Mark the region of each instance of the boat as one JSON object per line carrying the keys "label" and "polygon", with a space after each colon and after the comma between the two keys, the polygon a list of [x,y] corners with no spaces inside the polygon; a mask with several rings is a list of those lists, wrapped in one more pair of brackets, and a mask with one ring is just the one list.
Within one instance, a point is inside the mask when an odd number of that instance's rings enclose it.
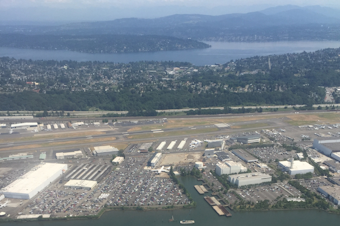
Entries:
{"label": "boat", "polygon": [[0,217],[2,217],[6,216],[6,213],[4,212],[0,212]]}
{"label": "boat", "polygon": [[169,219],[169,222],[173,222],[174,220],[174,218],[173,215],[171,219]]}
{"label": "boat", "polygon": [[193,220],[184,220],[180,221],[180,224],[193,224],[196,222]]}

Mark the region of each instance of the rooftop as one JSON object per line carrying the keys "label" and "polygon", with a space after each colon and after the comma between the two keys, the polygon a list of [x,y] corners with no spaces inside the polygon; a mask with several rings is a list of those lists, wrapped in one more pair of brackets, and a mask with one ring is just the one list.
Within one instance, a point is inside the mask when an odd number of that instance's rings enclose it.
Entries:
{"label": "rooftop", "polygon": [[337,199],[338,200],[340,200],[340,186],[334,185],[336,186],[320,186],[319,188],[326,192],[329,195]]}
{"label": "rooftop", "polygon": [[19,178],[3,189],[4,192],[21,193],[29,193],[34,190],[37,189],[43,185],[48,179],[52,177],[58,172],[60,172],[67,168],[67,164],[48,163],[44,163],[39,165]]}
{"label": "rooftop", "polygon": [[255,161],[253,160],[257,161],[257,158],[256,158],[248,153],[242,150],[238,149],[237,150],[233,150],[232,153],[233,153],[240,156],[248,161]]}
{"label": "rooftop", "polygon": [[76,187],[91,188],[97,185],[97,182],[96,181],[84,180],[72,180],[68,181],[65,185],[67,187]]}
{"label": "rooftop", "polygon": [[94,149],[97,153],[108,152],[114,151],[118,151],[118,149],[112,146],[106,145],[108,146],[100,146],[94,147]]}
{"label": "rooftop", "polygon": [[238,136],[237,139],[241,138],[248,139],[257,139],[261,138],[261,135],[257,134],[252,134],[254,135],[246,135]]}
{"label": "rooftop", "polygon": [[324,164],[330,167],[332,167],[338,170],[340,170],[340,163],[336,161],[332,160],[328,161],[325,161]]}
{"label": "rooftop", "polygon": [[294,163],[292,168],[291,167],[291,162],[289,161],[280,161],[279,163],[285,167],[288,168],[290,168],[294,170],[305,169],[314,169],[314,167],[308,163],[307,162],[303,162],[298,160],[294,160]]}
{"label": "rooftop", "polygon": [[229,177],[234,179],[243,180],[253,180],[255,178],[264,178],[271,177],[270,175],[261,173],[244,173],[246,174],[242,174],[230,175]]}

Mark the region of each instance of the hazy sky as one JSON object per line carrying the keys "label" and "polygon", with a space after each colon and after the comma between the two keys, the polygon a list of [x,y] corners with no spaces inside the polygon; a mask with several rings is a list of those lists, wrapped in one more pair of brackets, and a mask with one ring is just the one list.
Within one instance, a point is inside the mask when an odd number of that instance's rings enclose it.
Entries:
{"label": "hazy sky", "polygon": [[45,22],[52,21],[83,21],[106,20],[111,20],[119,18],[133,17],[146,18],[152,18],[176,14],[191,14],[195,13],[200,14],[218,15],[232,13],[244,13],[262,10],[271,7],[288,4],[301,6],[314,5],[326,6],[336,8],[340,8],[340,0],[0,0],[0,25],[10,21],[37,21]]}
{"label": "hazy sky", "polygon": [[336,6],[340,6],[340,0],[274,0],[0,0],[0,7],[4,8],[15,7],[39,7],[43,6],[52,7],[62,7],[60,8],[69,7],[107,7],[116,6],[125,7],[148,6],[162,6],[167,5],[190,6],[202,6],[209,7],[224,6],[231,5],[229,6],[263,5],[286,5],[288,4],[304,6],[305,5],[315,5]]}

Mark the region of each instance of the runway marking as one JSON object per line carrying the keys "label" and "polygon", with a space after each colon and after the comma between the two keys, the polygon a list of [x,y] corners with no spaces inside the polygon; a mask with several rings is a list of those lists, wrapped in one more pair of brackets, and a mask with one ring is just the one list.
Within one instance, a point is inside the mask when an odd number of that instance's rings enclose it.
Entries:
{"label": "runway marking", "polygon": [[153,131],[153,133],[161,133],[165,132],[161,130],[159,131]]}

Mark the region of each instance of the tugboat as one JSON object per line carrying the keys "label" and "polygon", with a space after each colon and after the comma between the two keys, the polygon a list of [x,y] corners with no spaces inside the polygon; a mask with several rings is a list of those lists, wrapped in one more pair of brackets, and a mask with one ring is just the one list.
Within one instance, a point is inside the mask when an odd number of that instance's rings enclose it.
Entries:
{"label": "tugboat", "polygon": [[193,224],[196,222],[193,220],[184,220],[180,221],[180,224]]}

